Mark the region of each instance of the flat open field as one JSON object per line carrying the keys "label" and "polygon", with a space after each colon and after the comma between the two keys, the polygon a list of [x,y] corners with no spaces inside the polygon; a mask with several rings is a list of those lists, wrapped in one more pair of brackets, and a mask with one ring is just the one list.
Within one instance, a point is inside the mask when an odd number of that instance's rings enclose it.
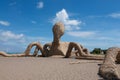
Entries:
{"label": "flat open field", "polygon": [[103,63],[101,62],[103,61],[86,60],[80,60],[71,58],[67,58],[55,57],[44,58],[38,57],[0,57],[0,80],[103,80],[97,75],[99,67],[98,63],[99,64]]}

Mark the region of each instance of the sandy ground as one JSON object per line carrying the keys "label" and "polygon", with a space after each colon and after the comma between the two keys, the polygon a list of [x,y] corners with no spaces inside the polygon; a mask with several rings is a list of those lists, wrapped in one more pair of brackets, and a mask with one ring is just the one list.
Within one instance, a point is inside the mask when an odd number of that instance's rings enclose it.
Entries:
{"label": "sandy ground", "polygon": [[0,57],[0,80],[103,80],[97,75],[99,66],[100,65],[97,65],[102,63],[101,61],[87,60],[80,60],[69,58],[66,59],[64,58],[48,57],[50,58],[33,57],[4,57]]}

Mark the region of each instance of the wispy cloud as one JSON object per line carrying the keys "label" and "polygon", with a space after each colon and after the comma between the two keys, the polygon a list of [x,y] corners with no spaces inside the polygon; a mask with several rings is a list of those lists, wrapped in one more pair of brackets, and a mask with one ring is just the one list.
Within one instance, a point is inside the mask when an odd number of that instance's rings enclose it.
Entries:
{"label": "wispy cloud", "polygon": [[116,47],[120,47],[120,38],[119,31],[110,30],[108,31],[94,31],[96,32],[91,35],[91,36],[81,38],[83,37],[78,38],[80,37],[76,38],[79,39],[80,39],[80,43],[84,45],[90,49],[91,50],[95,48],[99,48],[106,49],[110,47],[114,47],[112,46]]}
{"label": "wispy cloud", "polygon": [[113,13],[109,15],[110,17],[115,18],[120,18],[120,13]]}
{"label": "wispy cloud", "polygon": [[0,51],[3,50],[3,51],[12,52],[24,52],[25,49],[28,45],[29,44],[32,42],[41,42],[39,43],[44,44],[51,41],[47,38],[35,36],[25,36],[27,35],[20,33],[22,34],[17,34],[11,31],[0,30],[0,43],[1,47],[0,45]]}
{"label": "wispy cloud", "polygon": [[96,34],[95,32],[89,31],[84,31],[86,32],[82,31],[69,31],[71,32],[67,32],[67,34],[75,37],[80,37],[84,38],[92,36]]}
{"label": "wispy cloud", "polygon": [[41,9],[42,8],[44,7],[44,3],[42,2],[38,2],[37,4],[37,8]]}
{"label": "wispy cloud", "polygon": [[23,34],[16,34],[10,31],[6,31],[0,30],[0,34],[1,32],[0,37],[0,41],[5,41],[5,42],[10,40],[14,40],[21,41],[23,40],[24,36]]}
{"label": "wispy cloud", "polygon": [[32,19],[31,23],[36,24],[37,22],[33,20]]}
{"label": "wispy cloud", "polygon": [[25,49],[30,42],[29,40],[27,41],[26,42],[26,37],[22,34],[16,34],[10,31],[0,31],[0,33],[3,33],[1,34],[0,35],[0,43],[1,47],[0,45],[0,51],[3,50],[1,51],[10,52],[24,52]]}
{"label": "wispy cloud", "polygon": [[66,30],[79,30],[81,28],[79,27],[82,23],[82,21],[74,19],[70,19],[69,15],[65,9],[60,10],[62,11],[57,12],[55,18],[53,19],[53,23],[59,22],[63,22],[65,26]]}
{"label": "wispy cloud", "polygon": [[7,26],[11,25],[10,24],[8,21],[4,21],[0,20],[0,25]]}
{"label": "wispy cloud", "polygon": [[98,40],[114,40],[110,37],[109,37],[102,35],[104,36],[98,37],[95,38]]}
{"label": "wispy cloud", "polygon": [[0,37],[0,43],[2,47],[0,49],[1,50],[8,52],[20,52],[25,48],[23,48],[25,44],[25,38],[24,34],[17,34],[11,31],[0,30],[0,34],[1,32]]}
{"label": "wispy cloud", "polygon": [[44,44],[49,42],[52,41],[48,39],[48,38],[36,36],[26,36],[25,39],[26,39],[26,43],[28,43],[28,44],[32,42],[41,42],[39,43]]}
{"label": "wispy cloud", "polygon": [[17,2],[13,2],[9,3],[9,6],[13,6],[17,4]]}
{"label": "wispy cloud", "polygon": [[80,20],[74,19],[70,19],[70,17],[66,10],[67,9],[62,9],[62,10],[57,12],[55,17],[52,21],[53,23],[60,22],[64,23],[67,35],[69,35],[75,37],[80,37],[84,38],[87,37],[92,36],[96,33],[95,32],[91,31],[82,31],[80,28],[82,24],[86,24],[84,23]]}

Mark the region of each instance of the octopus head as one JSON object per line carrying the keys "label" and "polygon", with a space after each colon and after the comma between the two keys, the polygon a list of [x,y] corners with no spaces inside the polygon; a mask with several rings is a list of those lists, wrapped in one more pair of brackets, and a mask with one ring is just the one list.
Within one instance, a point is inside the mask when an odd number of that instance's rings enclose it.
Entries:
{"label": "octopus head", "polygon": [[53,27],[53,34],[55,39],[60,39],[60,38],[64,33],[65,28],[63,23],[59,22],[57,22]]}

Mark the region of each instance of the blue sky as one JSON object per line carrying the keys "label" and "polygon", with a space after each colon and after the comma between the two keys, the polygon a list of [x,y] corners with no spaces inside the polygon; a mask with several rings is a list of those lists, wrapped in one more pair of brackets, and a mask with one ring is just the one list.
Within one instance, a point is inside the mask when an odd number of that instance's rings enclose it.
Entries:
{"label": "blue sky", "polygon": [[54,24],[55,23],[59,21],[63,22],[65,26],[65,33],[61,40],[62,41],[77,42],[81,44],[90,50],[92,50],[95,48],[99,48],[106,49],[110,47],[115,46],[120,47],[120,33],[119,35],[120,29],[120,0],[1,0],[0,3],[0,51],[13,52],[23,52],[29,43],[37,41],[44,45],[45,43],[50,42],[54,39],[53,38],[52,28]]}

